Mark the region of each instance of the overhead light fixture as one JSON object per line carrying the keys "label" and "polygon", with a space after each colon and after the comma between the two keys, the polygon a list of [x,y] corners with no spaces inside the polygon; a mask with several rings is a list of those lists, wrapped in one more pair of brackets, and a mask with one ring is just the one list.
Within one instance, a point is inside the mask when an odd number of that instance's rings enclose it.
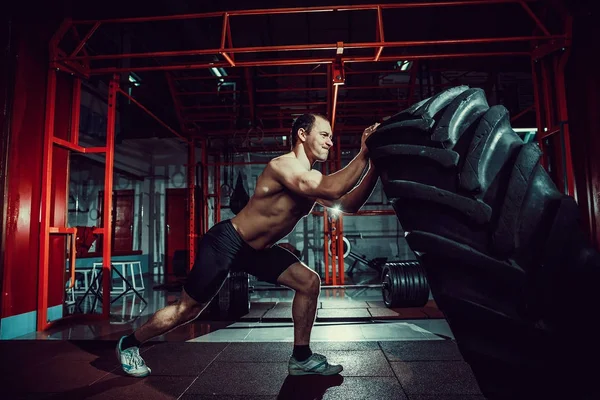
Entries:
{"label": "overhead light fixture", "polygon": [[223,68],[211,67],[210,70],[213,75],[220,78],[227,76],[227,74],[225,70]]}
{"label": "overhead light fixture", "polygon": [[141,79],[135,73],[131,72],[128,78],[129,82],[133,83],[134,86],[140,86],[141,82]]}
{"label": "overhead light fixture", "polygon": [[397,65],[401,71],[406,71],[410,69],[413,63],[410,61],[404,60],[406,61],[397,61]]}

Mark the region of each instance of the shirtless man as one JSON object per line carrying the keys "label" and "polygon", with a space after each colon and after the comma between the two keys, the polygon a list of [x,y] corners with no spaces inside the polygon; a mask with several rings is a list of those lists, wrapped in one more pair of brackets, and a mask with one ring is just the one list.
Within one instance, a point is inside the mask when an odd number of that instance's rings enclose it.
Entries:
{"label": "shirtless man", "polygon": [[[300,220],[310,213],[316,202],[326,207],[335,207],[346,213],[356,213],[369,197],[379,177],[368,157],[365,139],[377,129],[376,123],[363,131],[360,152],[346,167],[330,175],[323,175],[312,167],[314,163],[326,161],[333,143],[330,123],[324,117],[307,113],[297,118],[292,127],[292,151],[270,161],[258,179],[254,194],[244,208],[232,219],[221,221],[210,229],[201,240],[194,265],[186,281],[179,301],[158,311],[142,326],[131,334],[120,339],[115,350],[126,374],[138,377],[147,376],[151,371],[139,354],[140,344],[197,318],[221,287],[230,271],[245,271],[261,280],[286,286],[295,291],[292,307],[294,327],[294,348],[287,367],[290,375],[320,374],[333,375],[342,372],[342,365],[330,364],[323,355],[311,352],[309,344],[321,287],[319,276],[290,252],[276,245],[279,240],[289,234]],[[362,180],[358,182],[367,166],[369,168]]]}

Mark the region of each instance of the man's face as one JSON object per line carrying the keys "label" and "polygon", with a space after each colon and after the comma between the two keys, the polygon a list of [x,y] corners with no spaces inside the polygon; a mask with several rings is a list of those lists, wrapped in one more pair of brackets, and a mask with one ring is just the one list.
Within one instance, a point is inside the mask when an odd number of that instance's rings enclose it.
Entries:
{"label": "man's face", "polygon": [[319,117],[315,117],[315,121],[310,132],[306,137],[307,151],[311,153],[317,162],[323,162],[327,160],[330,148],[333,146],[331,127],[328,121]]}

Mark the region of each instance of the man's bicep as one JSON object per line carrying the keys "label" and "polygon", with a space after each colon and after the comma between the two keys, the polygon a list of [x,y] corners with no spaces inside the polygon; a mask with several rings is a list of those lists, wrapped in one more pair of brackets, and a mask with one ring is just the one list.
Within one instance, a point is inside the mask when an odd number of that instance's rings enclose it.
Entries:
{"label": "man's bicep", "polygon": [[316,197],[327,196],[327,194],[323,184],[323,175],[317,170],[306,171],[296,165],[292,162],[287,162],[276,166],[274,169],[276,177],[284,187],[299,195],[310,197]]}

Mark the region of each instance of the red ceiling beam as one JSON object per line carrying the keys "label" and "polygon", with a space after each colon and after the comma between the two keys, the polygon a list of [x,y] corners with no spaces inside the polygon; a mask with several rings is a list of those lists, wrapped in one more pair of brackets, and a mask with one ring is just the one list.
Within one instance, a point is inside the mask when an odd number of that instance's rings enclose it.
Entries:
{"label": "red ceiling beam", "polygon": [[[178,51],[163,51],[115,54],[71,56],[57,57],[56,61],[71,60],[69,61],[81,60],[90,61],[141,58],[152,58],[167,57],[212,55],[220,53],[235,54],[290,51],[333,51],[338,49],[337,43],[329,43],[325,44],[312,44],[244,47],[237,48],[207,49],[182,50]],[[456,39],[436,40],[400,41],[387,42],[383,41],[375,42],[344,43],[344,50],[356,49],[399,48],[428,46],[447,45],[486,44],[565,39],[565,35],[551,35],[549,36],[523,36],[488,38]],[[372,62],[373,57],[366,57]],[[393,56],[396,58],[404,56]]]}
{"label": "red ceiling beam", "polygon": [[[226,61],[214,62],[183,63],[175,65],[159,65],[124,68],[111,67],[105,68],[90,68],[90,74],[100,74],[138,71],[148,71],[240,66],[241,67],[316,64],[326,64],[332,62],[329,58],[293,58],[274,60],[259,60],[240,62],[235,61],[235,54],[286,51],[324,50],[329,51],[338,51],[341,43],[247,47],[237,48],[233,46],[231,31],[231,18],[244,16],[343,11],[376,11],[376,42],[342,43],[343,49],[371,49],[375,52],[373,57],[347,57],[338,61],[344,62],[393,61],[398,56],[381,57],[384,48],[447,45],[484,44],[564,39],[566,35],[551,35],[539,19],[524,0],[465,0],[456,1],[358,5],[248,10],[136,18],[125,18],[89,21],[64,21],[67,26],[90,24],[93,25],[83,39],[79,40],[74,50],[68,54],[62,54],[58,50],[58,45],[67,31],[61,28],[55,37],[57,51],[53,51],[53,61],[60,64],[67,64],[81,61],[85,64],[97,60],[116,60],[120,59],[212,55],[220,54]],[[384,31],[382,11],[389,9],[402,9],[503,4],[519,4],[544,34],[543,36],[519,36],[513,37],[405,41],[385,42]],[[169,21],[201,18],[223,18],[220,47],[216,49],[201,49],[178,51],[166,51],[120,54],[109,54],[89,55],[84,50],[92,35],[104,24],[153,22],[158,21]],[[449,58],[444,54],[419,54],[402,58],[411,59]],[[476,56],[490,56],[490,53],[455,53],[451,56],[467,57]],[[514,55],[514,52],[503,52],[507,55]]]}
{"label": "red ceiling beam", "polygon": [[[447,6],[463,6],[484,5],[499,4],[520,3],[522,0],[464,0],[460,1],[448,1],[430,2],[387,4],[354,5],[336,6],[301,7],[293,8],[261,9],[247,10],[229,11],[226,13],[230,16],[271,15],[284,14],[320,12],[347,11],[375,10],[379,7],[383,9],[398,9],[427,8]],[[122,23],[134,23],[164,21],[222,17],[224,12],[210,12],[208,13],[202,13],[182,14],[167,16],[141,17],[107,19],[99,21],[105,24]],[[81,20],[72,22],[75,24],[93,24],[98,20]],[[538,0],[526,0],[529,4]]]}
{"label": "red ceiling beam", "polygon": [[[115,67],[90,69],[90,74],[97,75],[111,73],[144,72],[145,71],[169,71],[180,70],[203,69],[214,67],[226,67],[230,64],[224,63],[202,62],[204,63],[190,63],[170,65],[139,67],[119,68]],[[402,55],[401,58],[408,61],[438,59],[463,58],[492,57],[513,57],[517,56],[530,57],[532,53],[525,51],[506,51],[502,52],[479,52],[432,54]],[[237,62],[236,67],[267,66],[281,66],[304,65],[331,64],[333,60],[329,58],[306,58],[302,59],[283,59]],[[372,57],[350,57],[341,59],[345,63],[372,62]],[[397,61],[399,56],[385,56],[380,58],[380,61]]]}

